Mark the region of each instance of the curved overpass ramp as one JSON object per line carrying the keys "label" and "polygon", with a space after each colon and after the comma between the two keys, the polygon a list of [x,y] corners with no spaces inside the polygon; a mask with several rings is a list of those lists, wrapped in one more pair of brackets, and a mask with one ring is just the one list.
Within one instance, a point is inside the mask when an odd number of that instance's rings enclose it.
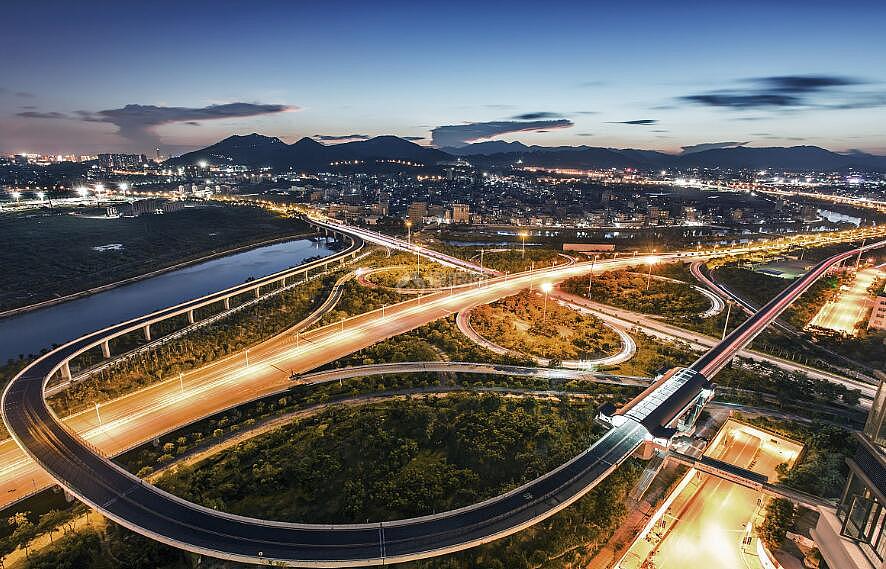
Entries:
{"label": "curved overpass ramp", "polygon": [[691,399],[707,386],[707,379],[831,265],[848,255],[843,253],[821,264],[808,278],[800,279],[747,322],[751,328],[739,329],[690,368],[678,371],[650,387],[631,403],[617,425],[585,452],[553,471],[513,491],[472,506],[427,517],[360,525],[311,525],[273,522],[236,516],[201,507],[161,491],[112,463],[63,426],[44,401],[44,389],[50,377],[73,355],[101,340],[103,332],[90,335],[54,350],[27,367],[7,386],[2,399],[2,416],[16,442],[61,485],[84,502],[125,527],[168,544],[202,554],[244,562],[313,567],[376,565],[419,559],[468,548],[509,535],[556,513],[581,497],[615,469],[655,431],[671,423]]}

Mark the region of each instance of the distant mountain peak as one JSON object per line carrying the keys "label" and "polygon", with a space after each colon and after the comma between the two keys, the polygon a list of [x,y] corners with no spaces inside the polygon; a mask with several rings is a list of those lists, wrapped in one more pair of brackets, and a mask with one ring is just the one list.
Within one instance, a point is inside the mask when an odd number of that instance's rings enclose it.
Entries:
{"label": "distant mountain peak", "polygon": [[305,147],[325,147],[325,145],[318,141],[310,137],[307,136],[300,139],[291,145],[294,147],[298,146]]}

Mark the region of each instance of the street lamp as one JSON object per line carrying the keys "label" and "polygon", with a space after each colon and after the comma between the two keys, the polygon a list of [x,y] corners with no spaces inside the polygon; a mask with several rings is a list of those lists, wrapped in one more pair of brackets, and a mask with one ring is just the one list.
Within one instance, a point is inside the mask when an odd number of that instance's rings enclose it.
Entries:
{"label": "street lamp", "polygon": [[731,300],[727,300],[727,312],[725,320],[722,334],[721,341],[725,339],[727,332],[733,301]]}
{"label": "street lamp", "polygon": [[119,189],[123,192],[125,193],[129,188],[130,187],[128,182],[122,182],[118,184]]}
{"label": "street lamp", "polygon": [[77,195],[78,194],[81,198],[85,198],[88,194],[88,189],[84,186],[80,186],[76,188]]}
{"label": "street lamp", "polygon": [[405,223],[407,230],[407,241],[411,246],[411,228],[412,224],[411,220],[407,219]]}
{"label": "street lamp", "polygon": [[659,258],[653,255],[648,258],[646,262],[647,262],[649,268],[648,270],[646,286],[646,291],[648,291],[650,287],[651,279],[651,272],[652,268],[659,260]]}
{"label": "street lamp", "polygon": [[593,281],[593,274],[598,255],[594,255],[592,262],[592,266],[589,273],[589,277],[588,290],[587,295],[590,300],[591,296],[591,293]]}
{"label": "street lamp", "polygon": [[549,282],[545,282],[540,285],[541,290],[544,292],[543,318],[543,322],[546,322],[547,302],[549,293],[552,289],[552,284]]}
{"label": "street lamp", "polygon": [[522,244],[521,253],[521,260],[526,258],[525,257],[525,245],[526,237],[528,236],[527,232],[524,231],[519,233],[519,235],[521,239]]}
{"label": "street lamp", "polygon": [[40,191],[36,193],[36,194],[38,198],[41,202],[44,201],[46,195],[45,192],[41,191]]}
{"label": "street lamp", "polygon": [[11,195],[15,199],[16,203],[18,203],[20,199],[21,195],[21,192],[17,191],[13,191]]}

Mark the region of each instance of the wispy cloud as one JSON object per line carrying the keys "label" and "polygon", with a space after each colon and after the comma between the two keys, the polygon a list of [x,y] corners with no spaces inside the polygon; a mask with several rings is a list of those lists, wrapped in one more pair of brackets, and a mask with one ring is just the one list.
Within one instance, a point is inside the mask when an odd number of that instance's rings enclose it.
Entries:
{"label": "wispy cloud", "polygon": [[110,123],[117,127],[120,135],[134,142],[157,142],[158,136],[154,129],[159,126],[177,123],[189,123],[200,121],[250,117],[298,110],[297,107],[284,105],[235,102],[226,104],[212,105],[204,107],[172,107],[132,104],[116,109],[111,109],[95,112],[77,111],[76,115],[83,121]]}
{"label": "wispy cloud", "polygon": [[313,138],[323,141],[333,141],[337,142],[341,141],[366,140],[370,138],[370,136],[365,134],[334,135],[329,135],[315,134]]}
{"label": "wispy cloud", "polygon": [[511,117],[512,120],[532,120],[553,119],[562,118],[563,114],[551,112],[540,111],[538,112],[532,112],[520,114]]}
{"label": "wispy cloud", "polygon": [[16,97],[23,98],[35,98],[36,96],[35,94],[30,92],[24,91],[14,91],[4,87],[0,87],[0,95],[5,95],[10,94]]}
{"label": "wispy cloud", "polygon": [[49,119],[68,119],[73,118],[63,113],[57,112],[24,111],[16,114],[17,116],[26,118]]}
{"label": "wispy cloud", "polygon": [[867,108],[886,105],[886,94],[854,89],[867,83],[861,79],[832,75],[787,75],[752,78],[739,81],[736,87],[679,97],[681,101],[700,105],[741,110],[760,109],[767,110],[791,110],[807,108],[842,109]]}
{"label": "wispy cloud", "polygon": [[432,129],[432,141],[434,145],[439,147],[462,146],[472,142],[485,139],[504,134],[518,132],[537,131],[555,128],[567,128],[573,126],[572,120],[564,119],[554,120],[518,121],[505,121],[479,122],[456,125],[444,125]]}
{"label": "wispy cloud", "polygon": [[653,125],[658,123],[658,119],[634,119],[636,120],[620,121],[610,121],[611,124],[638,125]]}
{"label": "wispy cloud", "polygon": [[724,142],[702,143],[693,145],[683,146],[682,149],[684,155],[708,150],[728,148],[733,148],[746,145],[750,141],[736,142]]}

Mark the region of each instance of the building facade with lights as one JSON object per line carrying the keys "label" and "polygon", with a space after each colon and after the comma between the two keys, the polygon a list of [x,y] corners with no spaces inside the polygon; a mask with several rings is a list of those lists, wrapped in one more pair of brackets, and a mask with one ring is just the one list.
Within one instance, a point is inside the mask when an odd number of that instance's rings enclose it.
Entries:
{"label": "building facade with lights", "polygon": [[882,380],[864,428],[863,432],[856,434],[858,448],[854,456],[847,461],[851,472],[837,509],[837,516],[842,524],[841,535],[854,541],[872,566],[882,569],[886,567],[886,533],[883,528],[886,524],[886,382]]}

